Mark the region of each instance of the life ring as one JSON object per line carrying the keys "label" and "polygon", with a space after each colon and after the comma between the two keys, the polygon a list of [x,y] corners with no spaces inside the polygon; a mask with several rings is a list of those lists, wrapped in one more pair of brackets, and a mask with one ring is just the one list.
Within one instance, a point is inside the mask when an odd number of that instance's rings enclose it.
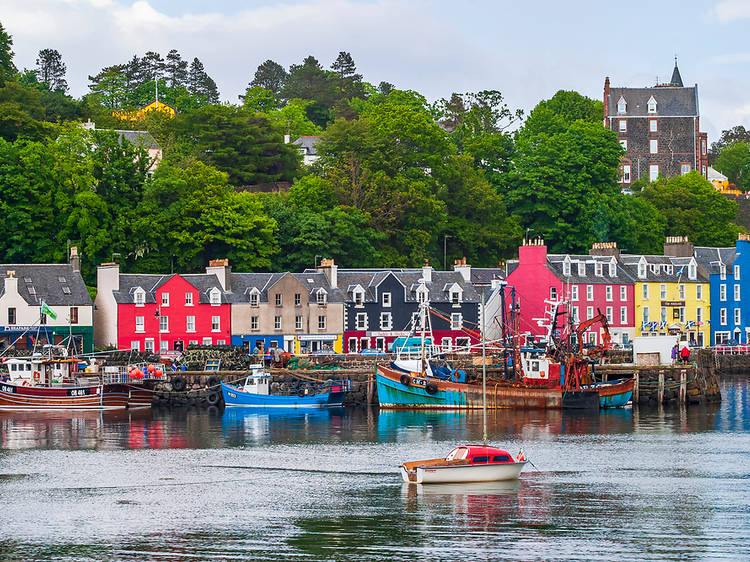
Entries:
{"label": "life ring", "polygon": [[211,392],[206,396],[206,400],[209,405],[215,405],[219,402],[220,396],[219,392],[213,391],[215,392]]}
{"label": "life ring", "polygon": [[434,382],[428,382],[426,385],[425,389],[428,394],[434,394],[438,391],[438,387],[436,383]]}
{"label": "life ring", "polygon": [[409,386],[411,381],[410,377],[408,375],[404,374],[400,376],[400,382],[405,386]]}
{"label": "life ring", "polygon": [[38,381],[39,379],[40,381],[40,373],[35,371],[33,375],[34,380]]}

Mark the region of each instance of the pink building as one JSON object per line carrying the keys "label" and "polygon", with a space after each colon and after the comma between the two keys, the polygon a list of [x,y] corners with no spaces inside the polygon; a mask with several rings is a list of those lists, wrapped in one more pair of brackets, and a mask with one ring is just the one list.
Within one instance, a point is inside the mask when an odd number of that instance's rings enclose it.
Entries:
{"label": "pink building", "polygon": [[[536,240],[528,242],[519,248],[519,259],[517,263],[509,263],[508,285],[515,286],[521,308],[520,317],[521,332],[536,336],[545,335],[545,328],[539,323],[547,318],[545,312],[549,306],[545,300],[567,301],[575,325],[597,315],[600,310],[607,318],[613,343],[626,344],[631,341],[635,334],[634,280],[620,263],[615,243],[596,243],[591,251],[591,255],[548,255],[543,241]],[[586,333],[586,342],[599,343],[601,336],[601,325],[597,323]]]}

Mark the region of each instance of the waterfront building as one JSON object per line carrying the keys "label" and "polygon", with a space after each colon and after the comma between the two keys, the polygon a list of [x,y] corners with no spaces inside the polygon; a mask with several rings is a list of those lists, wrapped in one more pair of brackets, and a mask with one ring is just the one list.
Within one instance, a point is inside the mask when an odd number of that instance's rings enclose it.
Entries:
{"label": "waterfront building", "polygon": [[729,343],[734,344],[750,344],[750,300],[743,304],[743,293],[750,290],[750,235],[740,234],[734,247],[695,247],[694,252],[697,261],[710,275],[710,287],[711,311],[710,318],[711,344],[716,345]]}
{"label": "waterfront building", "polygon": [[95,301],[95,342],[98,347],[110,347],[154,352],[181,351],[189,344],[214,345],[227,345],[231,343],[231,310],[226,288],[226,260],[214,260],[203,274],[121,274],[118,265],[113,263],[103,264],[97,268],[98,291]]}
{"label": "waterfront building", "polygon": [[710,308],[709,274],[698,262],[693,254],[693,247],[686,237],[668,237],[664,246],[664,255],[621,255],[620,259],[624,268],[635,280],[635,336],[675,335],[700,347],[710,344]]}
{"label": "waterfront building", "polygon": [[670,82],[643,88],[611,87],[609,77],[604,80],[604,126],[618,134],[625,153],[622,159],[622,189],[628,189],[633,181],[644,176],[653,182],[660,176],[671,177],[697,170],[703,177],[707,177],[707,134],[700,131],[700,120],[697,84],[691,87],[684,87],[676,61]]}
{"label": "waterfront building", "polygon": [[[67,344],[78,353],[87,353],[93,351],[93,303],[79,270],[79,258],[76,247],[70,247],[70,264],[0,264],[0,350],[12,345],[17,349],[31,349],[47,344]],[[46,304],[51,314],[42,313],[42,303]]]}
{"label": "waterfront building", "polygon": [[279,347],[290,353],[342,352],[344,304],[342,291],[337,286],[337,267],[333,260],[323,259],[318,270],[309,270],[302,273],[232,273],[227,276],[231,281],[230,299],[232,311],[232,345],[242,346],[251,351]]}
{"label": "waterfront building", "polygon": [[395,338],[408,336],[413,328],[421,329],[419,309],[420,303],[428,303],[431,309],[430,318],[434,343],[449,351],[462,352],[479,342],[479,317],[480,297],[478,292],[464,277],[460,271],[435,271],[428,265],[420,269],[344,269],[338,271],[338,284],[344,294],[344,338],[346,351],[352,353],[370,349],[388,351]]}

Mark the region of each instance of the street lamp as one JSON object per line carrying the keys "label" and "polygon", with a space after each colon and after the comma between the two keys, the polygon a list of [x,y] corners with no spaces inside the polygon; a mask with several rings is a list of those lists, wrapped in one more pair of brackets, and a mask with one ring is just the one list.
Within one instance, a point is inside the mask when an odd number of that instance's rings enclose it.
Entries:
{"label": "street lamp", "polygon": [[452,238],[452,236],[448,235],[444,235],[444,266],[443,270],[447,272],[447,240],[448,238]]}
{"label": "street lamp", "polygon": [[323,256],[321,255],[317,255],[317,253],[314,257],[314,269],[317,268],[318,264],[318,258],[322,258]]}

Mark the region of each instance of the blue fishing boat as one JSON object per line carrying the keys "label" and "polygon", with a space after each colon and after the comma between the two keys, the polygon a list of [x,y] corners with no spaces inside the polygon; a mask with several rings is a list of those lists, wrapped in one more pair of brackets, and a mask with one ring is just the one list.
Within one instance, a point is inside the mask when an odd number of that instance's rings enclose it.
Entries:
{"label": "blue fishing boat", "polygon": [[281,408],[307,408],[341,406],[347,393],[351,390],[351,382],[346,380],[329,380],[322,382],[304,382],[292,388],[286,388],[271,394],[272,376],[264,371],[262,365],[251,366],[250,373],[241,385],[232,385],[222,382],[221,385],[225,406],[230,407],[237,406],[266,408],[270,407]]}

